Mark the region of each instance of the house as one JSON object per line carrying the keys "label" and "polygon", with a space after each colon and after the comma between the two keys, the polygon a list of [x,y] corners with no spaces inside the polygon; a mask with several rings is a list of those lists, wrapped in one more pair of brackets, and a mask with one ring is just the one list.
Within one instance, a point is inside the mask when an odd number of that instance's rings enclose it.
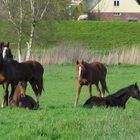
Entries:
{"label": "house", "polygon": [[135,1],[137,0],[97,0],[99,1],[96,5],[91,11],[92,12],[96,14],[99,19],[104,20],[119,20],[136,21],[140,21],[140,5]]}

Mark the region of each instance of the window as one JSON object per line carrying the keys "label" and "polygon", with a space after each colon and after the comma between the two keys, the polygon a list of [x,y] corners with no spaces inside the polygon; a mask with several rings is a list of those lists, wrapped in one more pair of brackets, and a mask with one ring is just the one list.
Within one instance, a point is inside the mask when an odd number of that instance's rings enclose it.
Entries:
{"label": "window", "polygon": [[113,13],[114,16],[121,16],[121,13]]}
{"label": "window", "polygon": [[114,6],[119,6],[119,0],[114,0]]}

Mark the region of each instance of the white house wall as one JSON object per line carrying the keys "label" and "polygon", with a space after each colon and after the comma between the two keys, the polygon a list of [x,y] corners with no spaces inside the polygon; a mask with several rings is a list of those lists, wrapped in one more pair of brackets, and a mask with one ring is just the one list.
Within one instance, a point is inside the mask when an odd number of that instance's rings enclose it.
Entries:
{"label": "white house wall", "polygon": [[129,13],[140,13],[140,5],[138,5],[138,3],[134,0],[119,0],[119,6],[114,6],[114,0],[101,0],[94,8],[92,11],[101,12],[105,13],[108,12],[114,12]]}

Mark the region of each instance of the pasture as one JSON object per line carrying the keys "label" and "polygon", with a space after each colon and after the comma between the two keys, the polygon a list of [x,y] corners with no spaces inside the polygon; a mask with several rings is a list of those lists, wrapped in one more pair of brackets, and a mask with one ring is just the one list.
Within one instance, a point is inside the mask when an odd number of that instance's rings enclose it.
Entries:
{"label": "pasture", "polygon": [[[80,98],[77,108],[74,108],[74,103],[76,91],[76,70],[75,65],[48,65],[44,66],[45,70],[44,79],[44,88],[45,90],[42,95],[40,102],[40,110],[33,110],[33,111],[22,109],[6,107],[5,109],[0,108],[0,139],[11,140],[13,139],[18,140],[26,139],[27,140],[33,139],[40,140],[54,140],[58,139],[63,140],[102,140],[108,140],[129,139],[133,140],[140,139],[140,103],[136,100],[131,98],[126,105],[126,109],[125,110],[118,108],[103,108],[95,107],[92,109],[86,109],[82,107],[82,106],[88,97],[87,88],[83,87]],[[140,65],[111,65],[107,67],[108,71],[107,80],[107,84],[110,91],[112,93],[121,88],[129,85],[137,81],[140,87],[140,79],[139,75]],[[35,97],[31,89],[28,85],[27,95],[28,94]],[[1,85],[0,92],[3,92]],[[95,95],[94,88],[92,93]],[[2,98],[2,94],[1,93],[0,102]]]}
{"label": "pasture", "polygon": [[[79,46],[90,49],[103,51],[107,51],[118,48],[119,49],[125,48],[129,48],[134,46],[138,46],[139,47],[140,42],[139,38],[140,34],[140,23],[138,22],[123,22],[93,21],[63,21],[55,22],[52,24],[46,22],[48,21],[42,21],[37,27],[35,34],[33,47],[37,49],[40,48],[49,48],[61,46],[68,46],[70,47],[75,46]],[[15,28],[5,20],[1,20],[0,25],[0,40],[5,42],[9,41],[11,43],[13,50],[16,46],[17,48],[17,43],[18,39]],[[23,42],[24,44],[22,45],[25,45],[28,40],[29,36],[28,30],[29,31],[31,30],[26,27],[27,25],[24,27],[27,28],[24,34]]]}

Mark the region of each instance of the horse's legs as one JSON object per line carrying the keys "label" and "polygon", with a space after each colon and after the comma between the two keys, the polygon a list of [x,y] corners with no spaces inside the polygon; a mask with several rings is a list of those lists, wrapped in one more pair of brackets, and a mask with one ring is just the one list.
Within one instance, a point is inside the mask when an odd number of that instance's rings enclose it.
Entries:
{"label": "horse's legs", "polygon": [[90,84],[89,83],[88,88],[89,97],[92,97],[92,85]]}
{"label": "horse's legs", "polygon": [[36,79],[36,83],[38,90],[38,91],[40,94],[41,95],[43,88],[43,78],[39,78],[41,79]]}
{"label": "horse's legs", "polygon": [[98,83],[93,84],[95,85],[96,94],[97,92],[100,97],[102,97],[102,96]]}
{"label": "horse's legs", "polygon": [[40,96],[42,94],[39,92],[38,87],[36,84],[36,82],[32,80],[33,81],[29,81],[36,96],[36,100],[39,107]]}
{"label": "horse's legs", "polygon": [[36,86],[36,87],[38,91],[36,92],[39,94],[36,95],[36,99],[38,106],[39,104],[40,98],[43,88],[43,79],[42,78],[40,79],[36,79],[36,84],[35,82]]}
{"label": "horse's legs", "polygon": [[79,98],[82,86],[83,85],[78,84],[77,93],[75,103],[74,107],[75,106],[76,107],[78,103]]}
{"label": "horse's legs", "polygon": [[5,105],[8,106],[8,97],[9,91],[8,90],[9,82],[8,84],[7,82],[3,84],[4,92],[2,103],[1,107],[4,108]]}
{"label": "horse's legs", "polygon": [[11,83],[11,93],[9,99],[10,100],[11,100],[15,91],[15,89],[17,85],[17,83]]}

